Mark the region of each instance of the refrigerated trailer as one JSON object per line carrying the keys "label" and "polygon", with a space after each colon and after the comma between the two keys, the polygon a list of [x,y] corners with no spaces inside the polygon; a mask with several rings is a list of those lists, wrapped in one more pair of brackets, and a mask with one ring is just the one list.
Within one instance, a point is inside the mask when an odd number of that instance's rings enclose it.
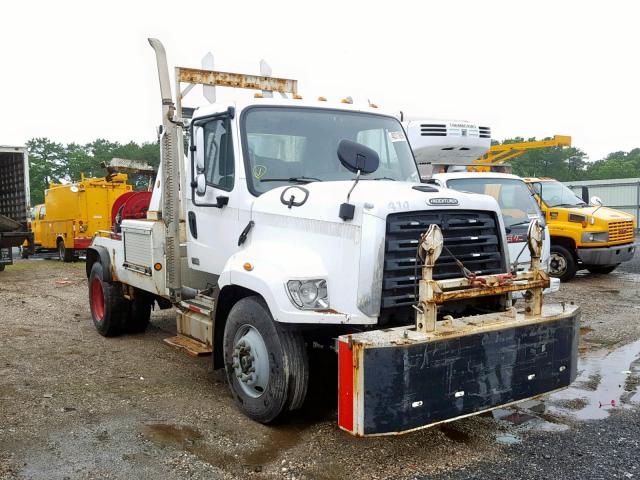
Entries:
{"label": "refrigerated trailer", "polygon": [[25,147],[17,146],[0,146],[0,271],[4,270],[5,266],[13,263],[13,249],[27,242],[27,249],[33,249],[33,236],[30,230],[30,204],[28,155]]}
{"label": "refrigerated trailer", "polygon": [[[212,354],[213,368],[224,368],[236,406],[248,417],[266,424],[303,405],[308,388],[310,350],[320,347],[334,349],[338,358],[338,426],[356,436],[396,434],[479,413],[569,386],[576,376],[579,309],[573,305],[542,306],[542,290],[549,286],[549,277],[540,266],[543,226],[532,220],[526,236],[531,258],[529,270],[512,272],[500,206],[491,196],[469,194],[421,183],[416,163],[399,120],[370,105],[302,99],[293,79],[176,67],[174,101],[164,47],[157,39],[149,40],[156,53],[162,103],[161,164],[145,219],[122,219],[113,229],[98,232],[87,252],[88,298],[94,325],[104,337],[146,330],[152,307],[175,308],[177,335],[166,342],[193,355]],[[181,106],[185,95],[196,85],[206,85],[209,100],[220,86],[258,90],[254,98],[203,105],[187,118]],[[525,291],[523,309],[512,308],[511,293]]]}

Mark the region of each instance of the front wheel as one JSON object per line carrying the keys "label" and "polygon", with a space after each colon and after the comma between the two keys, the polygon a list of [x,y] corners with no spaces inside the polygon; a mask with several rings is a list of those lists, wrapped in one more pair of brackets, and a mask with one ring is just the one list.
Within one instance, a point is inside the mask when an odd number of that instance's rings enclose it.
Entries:
{"label": "front wheel", "polygon": [[596,265],[588,266],[586,267],[589,272],[593,274],[608,274],[612,272],[616,269],[619,264],[614,264],[616,265],[605,265],[607,266]]}
{"label": "front wheel", "polygon": [[289,330],[274,321],[265,303],[258,297],[246,297],[234,305],[229,314],[224,330],[223,351],[227,380],[238,408],[247,416],[261,423],[270,423],[287,411],[301,407],[306,395],[309,371],[307,354],[303,338],[300,332]]}
{"label": "front wheel", "polygon": [[573,252],[561,245],[552,245],[550,250],[549,269],[549,274],[554,277],[560,278],[561,282],[568,282],[575,276],[577,269],[577,263]]}

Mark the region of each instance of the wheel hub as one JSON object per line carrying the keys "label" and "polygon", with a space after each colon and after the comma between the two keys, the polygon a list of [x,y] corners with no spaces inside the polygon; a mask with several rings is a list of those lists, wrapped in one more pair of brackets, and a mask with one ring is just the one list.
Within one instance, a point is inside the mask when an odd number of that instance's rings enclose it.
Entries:
{"label": "wheel hub", "polygon": [[255,399],[264,393],[268,384],[269,376],[269,361],[266,346],[262,337],[255,327],[249,325],[245,325],[236,332],[232,357],[232,365],[240,386],[245,393]]}
{"label": "wheel hub", "polygon": [[561,274],[565,272],[567,267],[567,263],[566,259],[562,256],[556,253],[552,253],[550,259],[549,263],[551,272],[557,274]]}

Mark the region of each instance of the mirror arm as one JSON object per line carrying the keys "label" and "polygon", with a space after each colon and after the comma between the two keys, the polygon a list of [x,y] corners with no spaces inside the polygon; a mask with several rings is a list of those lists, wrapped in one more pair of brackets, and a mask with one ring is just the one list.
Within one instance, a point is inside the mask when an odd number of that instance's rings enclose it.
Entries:
{"label": "mirror arm", "polygon": [[356,176],[354,183],[350,189],[347,195],[347,203],[349,203],[350,197],[351,194],[357,184],[358,184],[361,173],[361,170],[358,170]]}
{"label": "mirror arm", "polygon": [[351,194],[357,184],[358,184],[361,172],[361,170],[358,170],[354,182],[349,191],[347,195],[347,202],[340,205],[339,212],[339,217],[344,221],[351,220],[354,218],[355,210],[355,206],[349,203]]}

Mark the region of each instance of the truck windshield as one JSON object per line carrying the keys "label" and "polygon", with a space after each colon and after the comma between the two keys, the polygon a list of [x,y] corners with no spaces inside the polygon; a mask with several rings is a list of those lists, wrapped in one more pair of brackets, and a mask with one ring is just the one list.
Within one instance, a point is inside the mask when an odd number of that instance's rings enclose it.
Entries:
{"label": "truck windshield", "polygon": [[248,185],[253,194],[260,194],[279,186],[295,183],[307,183],[315,181],[330,181],[351,180],[356,176],[342,166],[337,155],[337,148],[340,141],[346,139],[358,142],[375,150],[380,155],[380,166],[376,172],[362,177],[362,180],[384,179],[419,182],[419,176],[413,156],[400,123],[394,118],[367,113],[298,107],[253,107],[244,114],[243,145],[247,166]]}
{"label": "truck windshield", "polygon": [[542,199],[547,206],[551,208],[556,207],[581,207],[588,206],[588,204],[574,194],[568,187],[557,181],[545,181],[541,183],[541,193]]}
{"label": "truck windshield", "polygon": [[541,217],[539,208],[530,191],[526,185],[522,180],[510,178],[480,178],[471,178],[451,179],[447,181],[447,187],[452,188],[456,190],[489,195],[495,198],[501,209],[505,225],[508,230],[519,225],[526,226],[532,219]]}

